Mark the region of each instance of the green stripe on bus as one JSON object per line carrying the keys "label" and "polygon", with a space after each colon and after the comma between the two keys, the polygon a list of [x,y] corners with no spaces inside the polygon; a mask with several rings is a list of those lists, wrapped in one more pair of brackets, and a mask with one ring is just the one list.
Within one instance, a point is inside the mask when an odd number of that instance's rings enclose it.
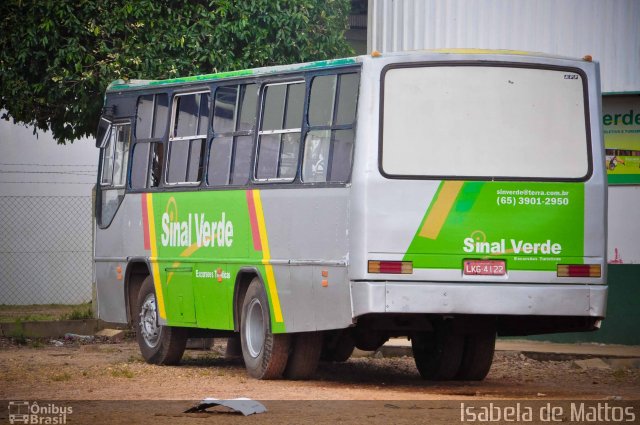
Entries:
{"label": "green stripe on bus", "polygon": [[141,89],[147,87],[161,86],[175,84],[213,81],[228,78],[235,78],[247,76],[253,76],[275,74],[289,72],[312,70],[317,69],[332,68],[355,64],[357,59],[355,57],[318,61],[291,65],[284,65],[231,71],[200,75],[161,80],[148,80],[128,83],[121,80],[117,80],[111,83],[107,89],[107,92],[126,90]]}

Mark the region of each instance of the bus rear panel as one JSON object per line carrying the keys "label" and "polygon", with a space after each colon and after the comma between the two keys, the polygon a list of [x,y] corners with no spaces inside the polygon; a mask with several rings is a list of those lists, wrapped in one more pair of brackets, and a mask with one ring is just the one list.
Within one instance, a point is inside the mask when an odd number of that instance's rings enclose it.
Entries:
{"label": "bus rear panel", "polygon": [[[356,158],[367,158],[354,166],[352,197],[353,212],[351,250],[350,274],[354,316],[371,319],[387,315],[428,314],[436,317],[455,316],[470,322],[492,316],[500,335],[595,330],[606,313],[605,180],[599,112],[599,80],[597,63],[521,55],[471,55],[455,54],[424,56],[390,55],[365,61],[362,92],[372,95],[378,108],[359,115],[359,140],[377,139],[377,147],[356,145]],[[363,93],[361,104],[368,101]]]}

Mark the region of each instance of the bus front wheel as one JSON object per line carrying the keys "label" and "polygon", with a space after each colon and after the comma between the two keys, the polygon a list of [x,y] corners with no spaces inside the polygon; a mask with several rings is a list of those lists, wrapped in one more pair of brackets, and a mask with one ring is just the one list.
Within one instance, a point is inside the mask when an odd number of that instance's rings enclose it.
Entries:
{"label": "bus front wheel", "polygon": [[247,289],[242,306],[240,331],[242,352],[248,374],[252,377],[258,379],[276,379],[281,377],[287,364],[291,337],[287,334],[273,334],[271,324],[268,299],[262,282],[258,278],[254,278]]}
{"label": "bus front wheel", "polygon": [[135,320],[136,330],[136,338],[143,357],[147,363],[163,365],[174,365],[179,363],[185,349],[188,336],[187,329],[176,327],[163,326],[158,323],[158,313],[155,289],[153,283],[152,277],[148,276],[143,282],[138,295],[137,306],[137,312]]}

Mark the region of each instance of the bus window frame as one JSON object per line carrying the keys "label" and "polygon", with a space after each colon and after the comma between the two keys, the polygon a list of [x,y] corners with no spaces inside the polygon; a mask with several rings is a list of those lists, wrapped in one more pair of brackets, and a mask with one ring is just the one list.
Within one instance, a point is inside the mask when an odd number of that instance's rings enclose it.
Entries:
{"label": "bus window frame", "polygon": [[[357,118],[360,96],[361,75],[360,68],[351,68],[341,69],[337,72],[330,70],[307,75],[307,94],[305,108],[303,131],[301,137],[301,157],[299,165],[299,175],[300,183],[307,186],[322,187],[327,186],[331,187],[338,186],[345,186],[351,182],[352,175],[355,156],[355,150],[357,130]],[[306,141],[308,134],[315,131],[329,131],[329,154],[327,160],[328,171],[324,181],[306,181],[303,179],[304,157],[306,145]],[[333,110],[330,124],[324,125],[312,125],[309,118],[309,113],[311,102],[311,92],[314,78],[326,76],[336,76],[336,84],[333,102]],[[334,148],[333,133],[337,131],[347,131],[349,130],[353,131],[353,137],[351,155],[348,175],[345,181],[331,181],[326,178],[331,175],[331,169],[333,161],[333,154]],[[353,120],[350,124],[335,124],[338,114],[338,108],[340,97],[340,83],[343,75],[348,75],[355,74],[358,79],[356,102]]]}
{"label": "bus window frame", "polygon": [[[126,188],[126,193],[142,193],[167,191],[234,190],[259,188],[264,189],[323,188],[345,187],[351,184],[357,139],[357,119],[361,89],[361,64],[351,65],[325,69],[286,73],[278,75],[268,75],[246,76],[184,86],[180,85],[169,85],[165,87],[139,90],[133,94],[136,103],[139,96],[152,94],[156,95],[167,94],[171,106],[175,96],[200,91],[209,93],[209,123],[203,163],[203,177],[199,183],[181,185],[164,183],[164,176],[156,187],[131,187],[131,176],[132,156],[129,161],[129,171]],[[327,126],[327,129],[338,130],[351,129],[354,133],[354,142],[349,169],[349,178],[344,182],[305,182],[301,180],[302,166],[302,156],[304,152],[304,139],[310,128],[308,121],[309,98],[312,79],[320,75],[356,74],[358,78],[358,96],[354,120],[352,125]],[[293,181],[285,180],[256,181],[253,176],[256,163],[257,135],[261,118],[263,89],[265,85],[305,80],[305,97],[303,107],[303,115],[296,176]],[[208,170],[211,144],[215,135],[213,127],[213,109],[215,105],[215,92],[218,87],[255,84],[257,92],[256,113],[256,122],[251,130],[237,131],[234,137],[243,136],[251,137],[252,151],[248,181],[244,184],[208,184]],[[173,116],[167,119],[163,138],[139,139],[135,137],[135,114],[132,119],[132,137],[130,151],[131,156],[136,145],[142,143],[159,143],[163,145],[163,168],[162,175],[166,175],[168,156],[168,142]],[[147,163],[147,180],[149,172],[149,163]],[[314,125],[314,130],[323,129]]]}
{"label": "bus window frame", "polygon": [[110,135],[111,129],[113,125],[113,120],[108,119],[104,117],[100,117],[99,125],[98,129],[99,128],[104,124],[101,123],[105,122],[106,124],[106,129],[104,134],[103,135],[102,139],[98,140],[97,139],[96,147],[100,149],[104,148]]}
{"label": "bus window frame", "polygon": [[[108,189],[123,189],[127,187],[128,178],[130,167],[129,163],[133,144],[133,138],[131,120],[127,119],[121,120],[112,120],[114,121],[105,120],[110,122],[108,129],[105,133],[104,144],[101,148],[99,176],[100,187]],[[128,126],[129,126],[129,133],[128,148],[122,157],[127,157],[125,176],[123,183],[119,185],[113,185],[114,177],[113,175],[115,171],[114,163],[116,149],[115,145],[105,141],[110,139],[116,127]],[[111,175],[109,183],[103,183],[105,149],[109,147],[110,154],[112,163],[111,168]]]}
{"label": "bus window frame", "polygon": [[[154,95],[154,112],[151,118],[151,132],[153,137],[153,126],[155,122],[156,115],[155,110],[156,101],[155,96],[167,95],[168,109],[169,109],[171,98],[173,94],[173,90],[155,90],[142,90],[135,93],[131,96],[135,99],[135,113],[132,118],[132,140],[130,148],[130,155],[129,166],[126,185],[126,193],[145,193],[151,191],[159,191],[163,186],[162,178],[159,179],[159,183],[155,186],[148,186],[151,170],[150,166],[151,162],[151,148],[147,156],[147,168],[145,174],[145,187],[132,187],[131,180],[134,150],[138,144],[149,143],[157,143],[163,146],[162,159],[162,168],[161,175],[166,167],[165,161],[166,149],[168,135],[170,119],[165,120],[163,131],[161,136],[148,138],[137,138],[137,132],[139,99],[141,96]],[[170,109],[167,114],[171,113]]]}
{"label": "bus window frame", "polygon": [[[112,185],[113,179],[113,160],[115,145],[111,143],[111,138],[112,130],[114,125],[113,122],[109,122],[109,125],[104,135],[103,140],[100,147],[100,166],[99,175],[98,179],[100,187],[108,187]],[[106,182],[104,181],[105,167],[105,162],[108,156],[111,162],[111,173],[110,180]]]}
{"label": "bus window frame", "polygon": [[[592,144],[589,101],[588,79],[585,71],[577,67],[554,65],[538,63],[507,62],[466,60],[464,61],[450,61],[414,62],[394,63],[384,66],[380,74],[379,101],[378,156],[377,162],[379,174],[388,179],[411,180],[453,180],[476,181],[530,181],[553,182],[586,182],[593,176],[593,165]],[[389,70],[403,68],[434,67],[446,67],[444,66],[495,67],[518,68],[560,71],[575,73],[581,76],[584,109],[587,156],[587,170],[584,176],[574,178],[548,177],[488,176],[448,175],[396,175],[385,172],[383,165],[383,152],[384,98],[386,74]]]}
{"label": "bus window frame", "polygon": [[[231,80],[213,85],[211,89],[212,96],[211,97],[212,105],[210,111],[209,131],[210,135],[207,140],[204,168],[206,177],[202,179],[203,188],[215,190],[233,189],[251,187],[253,184],[252,177],[252,173],[255,156],[256,135],[259,120],[258,116],[260,109],[260,99],[263,81],[258,78],[248,78],[250,79]],[[252,129],[248,130],[237,130],[238,123],[234,122],[234,131],[230,132],[217,132],[214,126],[214,118],[215,100],[218,89],[226,87],[238,87],[242,86],[255,85],[256,95],[255,120]],[[229,165],[229,175],[227,184],[213,184],[209,183],[209,163],[214,139],[221,137],[230,137],[233,143]],[[235,184],[231,183],[236,150],[235,141],[236,137],[250,137],[252,146],[251,149],[250,166],[247,182],[243,184]],[[238,115],[238,99],[236,99],[236,108],[234,115]]]}
{"label": "bus window frame", "polygon": [[[164,153],[163,151],[165,165],[162,174],[161,182],[163,187],[171,188],[176,187],[198,187],[209,177],[206,175],[208,162],[206,156],[208,141],[211,136],[212,114],[212,89],[208,87],[193,87],[171,93],[171,106],[170,110],[169,129],[166,139],[166,148]],[[208,114],[207,116],[208,122],[205,135],[197,134],[189,136],[174,136],[177,110],[176,109],[179,97],[196,94],[208,94]],[[188,173],[191,160],[191,143],[200,139],[202,144],[201,150],[202,172],[199,180],[195,181],[191,181],[169,182],[168,179],[170,164],[169,164],[172,142],[178,141],[188,141],[189,145],[187,161],[186,176]],[[198,121],[196,125],[196,133],[200,125],[200,121],[201,117],[198,113]],[[199,109],[201,108],[201,104],[199,104]]]}
{"label": "bus window frame", "polygon": [[[96,189],[96,206],[95,217],[97,226],[101,229],[105,229],[109,227],[113,221],[117,213],[128,190],[129,174],[130,174],[132,155],[132,149],[135,144],[133,130],[133,119],[127,118],[109,120],[101,117],[110,124],[105,134],[104,141],[109,140],[115,126],[129,126],[129,133],[128,148],[124,153],[123,158],[127,158],[124,181],[122,185],[113,185],[113,179],[114,167],[111,165],[111,181],[108,183],[102,183],[104,163],[104,157],[108,143],[104,142],[104,146],[100,147],[99,162],[99,166],[97,176],[98,183]],[[109,221],[102,221],[103,207],[102,197],[104,191],[116,191],[120,199]],[[111,161],[113,161],[115,152],[115,144],[110,147]]]}
{"label": "bus window frame", "polygon": [[[285,183],[289,184],[299,182],[300,165],[301,161],[300,157],[301,149],[303,142],[302,138],[305,127],[309,92],[309,81],[306,75],[301,75],[299,78],[291,77],[282,81],[266,81],[261,84],[258,99],[258,112],[254,138],[254,150],[250,180],[257,184],[280,183]],[[290,134],[292,133],[300,133],[300,138],[298,144],[296,171],[295,175],[291,178],[286,178],[278,177],[261,179],[257,177],[260,145],[260,136],[264,135],[283,134]],[[287,86],[296,84],[304,84],[303,112],[300,127],[287,129],[283,128],[279,130],[261,130],[264,120],[264,104],[266,100],[265,96],[268,88],[282,85]],[[284,127],[286,123],[286,117],[288,104],[289,88],[287,88],[285,94],[285,102],[283,106],[283,111],[282,126]],[[278,166],[279,166],[281,150],[278,153]]]}

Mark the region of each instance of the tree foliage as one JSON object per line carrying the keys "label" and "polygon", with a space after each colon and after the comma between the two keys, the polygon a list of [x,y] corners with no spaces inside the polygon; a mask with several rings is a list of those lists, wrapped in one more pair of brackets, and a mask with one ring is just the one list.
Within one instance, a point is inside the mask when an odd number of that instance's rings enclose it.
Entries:
{"label": "tree foliage", "polygon": [[349,8],[348,0],[62,0],[0,0],[0,108],[6,111],[2,118],[32,125],[41,130],[51,130],[59,144],[95,133],[105,90],[110,82],[117,79],[156,79],[339,57],[353,53],[344,38]]}

